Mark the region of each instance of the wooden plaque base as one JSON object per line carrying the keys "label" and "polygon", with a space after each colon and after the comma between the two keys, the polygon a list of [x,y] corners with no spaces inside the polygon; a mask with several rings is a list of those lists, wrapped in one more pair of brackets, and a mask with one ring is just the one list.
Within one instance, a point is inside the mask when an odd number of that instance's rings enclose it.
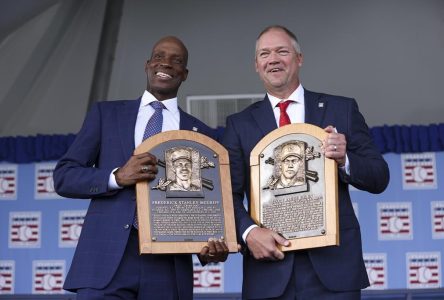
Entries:
{"label": "wooden plaque base", "polygon": [[[140,253],[199,253],[206,244],[209,237],[220,238],[224,239],[230,252],[238,252],[235,230],[228,153],[226,149],[214,140],[202,134],[192,131],[176,130],[158,134],[148,139],[135,149],[134,154],[149,152],[155,155],[159,162],[157,178],[150,182],[140,182],[136,184],[137,200],[137,211],[139,230]],[[175,162],[182,158],[188,159],[191,172],[191,184],[184,188],[179,184],[178,173],[174,173],[176,167]]]}
{"label": "wooden plaque base", "polygon": [[339,245],[338,198],[337,183],[337,165],[334,160],[325,158],[321,148],[322,142],[328,134],[324,130],[316,126],[308,124],[291,124],[277,129],[265,136],[253,149],[250,156],[251,182],[251,216],[258,225],[277,231],[290,241],[290,247],[280,247],[284,251],[294,250],[335,245]]}

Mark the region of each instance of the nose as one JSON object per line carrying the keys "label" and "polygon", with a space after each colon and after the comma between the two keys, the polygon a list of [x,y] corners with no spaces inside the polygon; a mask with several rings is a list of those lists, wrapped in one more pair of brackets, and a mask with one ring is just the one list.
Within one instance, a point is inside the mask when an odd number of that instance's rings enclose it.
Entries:
{"label": "nose", "polygon": [[184,165],[180,164],[179,166],[180,170],[188,170],[188,166],[186,165]]}
{"label": "nose", "polygon": [[272,64],[278,64],[279,62],[279,58],[278,60],[279,56],[278,53],[275,51],[271,51],[271,52],[268,58],[269,58],[269,62],[267,63]]}
{"label": "nose", "polygon": [[158,67],[159,66],[167,68],[171,68],[173,64],[172,59],[174,58],[167,56],[163,56],[157,60]]}
{"label": "nose", "polygon": [[159,64],[159,65],[164,68],[171,68],[171,64],[167,61],[165,60],[163,61]]}

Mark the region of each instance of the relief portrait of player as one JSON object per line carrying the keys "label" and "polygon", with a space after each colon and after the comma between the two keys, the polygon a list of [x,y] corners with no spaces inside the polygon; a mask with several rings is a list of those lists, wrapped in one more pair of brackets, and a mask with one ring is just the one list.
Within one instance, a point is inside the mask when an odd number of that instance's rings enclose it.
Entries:
{"label": "relief portrait of player", "polygon": [[175,177],[172,181],[169,186],[169,191],[200,191],[201,189],[200,187],[192,183],[191,179],[192,177],[192,164],[191,153],[189,150],[181,148],[175,151],[171,154],[171,161],[173,168],[173,172]]}
{"label": "relief portrait of player", "polygon": [[304,146],[296,142],[289,142],[282,145],[276,149],[276,151],[278,158],[278,162],[275,169],[275,173],[272,178],[273,178],[267,186],[272,190],[286,188],[297,186],[305,184],[306,180],[305,175],[305,168],[304,164],[305,160],[304,153]]}

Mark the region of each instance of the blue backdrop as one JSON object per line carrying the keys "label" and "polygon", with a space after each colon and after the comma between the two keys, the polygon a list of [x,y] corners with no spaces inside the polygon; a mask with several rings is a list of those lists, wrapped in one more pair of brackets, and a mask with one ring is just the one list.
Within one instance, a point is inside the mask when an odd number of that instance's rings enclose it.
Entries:
{"label": "blue backdrop", "polygon": [[[373,128],[372,133],[390,167],[391,181],[386,191],[380,195],[373,195],[351,188],[353,204],[361,226],[365,261],[373,289],[428,288],[443,287],[442,279],[444,242],[444,137],[443,125],[415,128],[402,126]],[[52,173],[56,161],[66,150],[74,136],[42,136],[27,138],[0,138],[0,183],[0,294],[21,293],[61,293],[63,281],[69,268],[89,200],[63,199],[53,192]],[[231,255],[225,264],[211,265],[203,269],[195,262],[195,292],[241,292],[241,255]]]}

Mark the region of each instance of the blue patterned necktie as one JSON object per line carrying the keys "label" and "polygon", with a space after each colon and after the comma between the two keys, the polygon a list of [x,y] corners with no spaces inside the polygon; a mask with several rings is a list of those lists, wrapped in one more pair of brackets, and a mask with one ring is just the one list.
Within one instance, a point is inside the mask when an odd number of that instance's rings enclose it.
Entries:
{"label": "blue patterned necktie", "polygon": [[[143,141],[152,136],[162,131],[163,118],[163,114],[162,113],[164,108],[165,108],[164,104],[160,101],[154,101],[149,104],[154,108],[155,112],[154,113],[148,121],[145,129],[142,142]],[[138,225],[137,212],[136,214],[133,221],[133,226],[137,229],[138,229]]]}
{"label": "blue patterned necktie", "polygon": [[145,129],[143,137],[143,141],[152,136],[156,134],[161,132],[162,128],[163,119],[163,115],[162,112],[165,107],[163,103],[160,101],[154,101],[149,104],[154,108],[155,112],[154,113],[148,121]]}

